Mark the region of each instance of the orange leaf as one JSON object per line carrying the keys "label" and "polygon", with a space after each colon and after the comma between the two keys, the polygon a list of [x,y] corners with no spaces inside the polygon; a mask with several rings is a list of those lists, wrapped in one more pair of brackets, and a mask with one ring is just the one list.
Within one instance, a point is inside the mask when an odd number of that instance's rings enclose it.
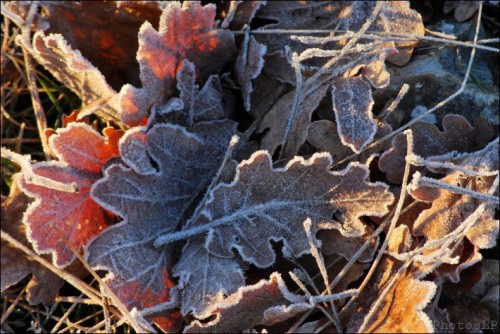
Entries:
{"label": "orange leaf", "polygon": [[69,184],[76,183],[79,191],[75,193],[65,192],[30,183],[24,178],[20,179],[20,187],[28,195],[35,198],[34,202],[29,206],[23,219],[23,223],[27,226],[28,239],[32,242],[35,250],[41,254],[53,252],[53,263],[60,267],[68,266],[76,257],[52,227],[52,225],[62,232],[72,247],[79,250],[92,238],[108,226],[109,215],[96,203],[90,198],[90,189],[94,182],[101,177],[101,169],[108,159],[120,155],[114,138],[111,143],[87,125],[82,123],[70,123],[66,129],[59,129],[55,135],[51,136],[49,144],[60,162],[40,162],[33,165],[33,170],[35,174],[60,182]]}
{"label": "orange leaf", "polygon": [[186,58],[196,66],[196,75],[199,82],[205,81],[209,75],[221,69],[232,57],[235,49],[233,36],[231,32],[224,30],[213,30],[215,14],[215,5],[202,6],[199,2],[186,1],[181,5],[177,2],[169,2],[160,18],[159,31],[155,30],[149,22],[144,23],[139,32],[139,48],[137,54],[137,59],[140,65],[140,77],[144,88],[137,88],[131,85],[125,85],[120,92],[120,101],[122,108],[122,121],[129,125],[139,125],[148,114],[150,108],[154,103],[163,102],[172,95],[177,71],[180,69]]}

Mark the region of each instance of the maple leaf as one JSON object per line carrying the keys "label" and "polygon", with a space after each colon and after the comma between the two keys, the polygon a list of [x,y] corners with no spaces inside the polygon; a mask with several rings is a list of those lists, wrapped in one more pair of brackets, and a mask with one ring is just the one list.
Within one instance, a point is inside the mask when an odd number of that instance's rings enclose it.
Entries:
{"label": "maple leaf", "polygon": [[[92,267],[110,271],[106,281],[124,298],[123,302],[129,306],[138,308],[149,307],[152,303],[145,304],[144,299],[150,300],[149,295],[162,295],[166,297],[158,300],[171,308],[169,288],[171,284],[166,285],[162,273],[170,273],[173,250],[170,246],[156,248],[152,242],[157,235],[174,230],[181,219],[182,215],[216,170],[228,145],[229,139],[235,132],[235,123],[225,120],[197,123],[193,128],[193,132],[186,131],[183,127],[172,124],[153,124],[149,130],[145,126],[129,129],[119,144],[123,162],[111,165],[105,172],[104,178],[100,180],[93,186],[91,194],[95,201],[124,219],[121,223],[111,227],[101,234],[89,244],[86,256]],[[165,319],[154,318],[156,322],[170,323],[169,316]]]}
{"label": "maple leaf", "polygon": [[236,292],[224,299],[224,301],[213,305],[213,309],[212,314],[217,316],[214,320],[205,324],[195,321],[185,328],[185,333],[203,333],[207,332],[228,333],[233,333],[241,331],[243,329],[250,329],[258,325],[264,325],[268,326],[283,321],[307,310],[313,307],[304,296],[296,295],[288,290],[280,274],[275,272],[271,275],[269,280],[262,280],[253,285],[242,287]]}
{"label": "maple leaf", "polygon": [[[330,172],[331,156],[327,154],[316,154],[307,160],[297,157],[289,162],[284,168],[274,169],[271,165],[271,156],[265,151],[260,151],[253,154],[250,159],[239,164],[234,182],[227,184],[221,184],[212,190],[201,212],[201,216],[185,230],[179,233],[189,233],[190,229],[198,230],[201,228],[209,231],[203,246],[191,239],[185,247],[180,259],[174,269],[174,275],[180,277],[179,284],[182,288],[182,306],[181,310],[184,314],[192,310],[196,316],[206,315],[207,305],[218,300],[222,292],[229,293],[235,292],[230,289],[236,285],[227,274],[223,282],[219,279],[214,282],[207,274],[212,272],[216,265],[220,268],[232,266],[232,270],[222,270],[226,272],[238,272],[238,262],[233,253],[233,249],[237,250],[243,260],[262,268],[268,267],[275,262],[275,254],[269,242],[281,240],[296,258],[310,252],[309,240],[303,230],[302,222],[308,217],[325,228],[334,228],[340,230],[344,236],[358,236],[364,233],[365,228],[359,217],[363,215],[383,216],[387,211],[387,207],[393,200],[393,196],[383,184],[366,182],[368,171],[363,165],[351,164],[342,172]],[[334,212],[342,217],[342,223],[330,220]],[[157,245],[162,244],[169,234],[156,240]],[[193,266],[194,253],[198,259]],[[200,259],[206,256],[210,261]]]}
{"label": "maple leaf", "polygon": [[19,182],[21,189],[28,195],[36,199],[30,204],[23,219],[23,223],[27,226],[28,239],[33,243],[34,248],[39,254],[43,254],[52,252],[54,264],[59,267],[63,267],[73,262],[75,256],[51,225],[58,229],[66,238],[70,246],[77,250],[82,249],[90,239],[107,227],[109,216],[97,203],[92,200],[89,193],[91,187],[101,176],[101,168],[111,158],[119,155],[117,147],[110,143],[86,124],[78,123],[70,123],[66,129],[58,129],[55,135],[50,137],[49,145],[58,158],[59,162],[40,162],[32,165],[33,173],[63,183],[76,183],[79,191],[73,193],[56,190],[33,184],[23,178]]}
{"label": "maple leaf", "polygon": [[[444,154],[451,151],[468,152],[486,145],[493,136],[493,129],[484,119],[480,118],[476,119],[473,128],[465,118],[459,115],[449,114],[444,117],[442,121],[443,131],[440,131],[437,126],[424,122],[418,122],[411,127],[413,135],[414,141],[413,153],[421,157],[426,158],[432,156]],[[384,152],[379,160],[379,167],[381,171],[385,172],[389,181],[393,183],[401,183],[403,175],[407,145],[406,135],[402,133],[395,136],[392,141],[392,148]]]}
{"label": "maple leaf", "polygon": [[373,119],[372,111],[371,110],[374,102],[372,97],[370,85],[361,77],[352,77],[350,78],[339,78],[334,81],[332,87],[332,101],[337,123],[339,136],[343,144],[349,146],[353,151],[357,153],[372,141],[377,129],[377,125]]}
{"label": "maple leaf", "polygon": [[168,2],[160,18],[159,31],[155,30],[149,22],[144,23],[139,32],[139,46],[137,57],[140,67],[140,77],[143,87],[138,89],[130,85],[125,85],[120,92],[120,102],[122,107],[121,118],[124,123],[130,125],[138,125],[148,116],[149,110],[153,104],[163,102],[172,95],[177,71],[182,65],[183,61],[187,59],[195,65],[197,70],[197,80],[203,82],[210,74],[215,72],[231,59],[235,49],[233,36],[231,32],[224,30],[213,30],[215,11],[215,5],[202,6],[199,2],[186,1],[181,5],[177,2]]}

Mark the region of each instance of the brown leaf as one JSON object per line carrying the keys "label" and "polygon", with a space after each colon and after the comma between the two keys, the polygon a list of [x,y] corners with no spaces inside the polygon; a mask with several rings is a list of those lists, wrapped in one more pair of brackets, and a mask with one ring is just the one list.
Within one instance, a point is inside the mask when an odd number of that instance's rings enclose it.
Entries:
{"label": "brown leaf", "polygon": [[[272,153],[282,144],[286,131],[286,127],[294,102],[296,91],[293,90],[280,98],[273,106],[269,112],[263,118],[257,129],[257,133],[265,133],[261,141],[261,148],[267,150]],[[317,107],[326,93],[329,85],[322,85],[312,93],[304,98],[298,109],[298,114],[296,122],[296,126],[293,133],[290,137],[294,139],[294,144],[290,144],[290,149],[296,152],[290,156],[295,155],[300,147],[306,139],[307,133],[307,127],[309,126],[312,113]]]}
{"label": "brown leaf", "polygon": [[262,70],[264,63],[263,56],[267,53],[267,48],[265,45],[258,43],[254,37],[250,36],[247,48],[243,47],[239,55],[236,60],[235,67],[235,71],[237,80],[240,85],[243,97],[245,109],[249,111],[251,106],[250,97],[253,90],[252,83],[251,81],[256,78]]}
{"label": "brown leaf", "polygon": [[66,41],[62,35],[57,34],[53,34],[46,36],[42,31],[35,33],[33,40],[33,45],[24,45],[38,63],[44,66],[53,76],[80,97],[84,106],[86,106],[101,100],[114,100],[101,104],[97,114],[105,120],[118,121],[118,112],[115,104],[116,94],[99,70],[86,59],[82,55],[79,51],[72,48]]}
{"label": "brown leaf", "polygon": [[[392,333],[397,332],[430,332],[434,329],[428,315],[424,312],[424,308],[429,304],[436,291],[436,285],[432,282],[419,280],[420,271],[407,269],[396,281],[382,301],[381,305],[375,312],[364,328],[368,332]],[[370,288],[366,287],[358,298],[356,312],[350,317],[347,332],[358,332],[368,312],[401,265],[399,261],[394,260],[388,256],[384,256],[371,280]],[[395,229],[388,245],[388,251],[400,253],[409,250],[411,235],[408,228],[403,225]]]}
{"label": "brown leaf", "polygon": [[350,147],[353,151],[357,153],[372,141],[377,129],[377,124],[373,118],[372,109],[374,102],[372,96],[370,85],[361,77],[352,77],[348,78],[339,78],[334,81],[332,87],[332,99],[337,125],[338,134],[343,144]]}
{"label": "brown leaf", "polygon": [[[1,243],[1,291],[3,291],[12,285],[17,283],[27,275],[32,274],[32,278],[28,284],[27,293],[27,298],[31,305],[41,303],[47,304],[53,301],[64,282],[57,276],[37,262],[29,258],[26,254],[2,240]],[[32,248],[26,237],[26,228],[22,221],[22,216],[31,200],[19,188],[17,184],[18,174],[14,178],[11,187],[9,197],[2,196],[1,215],[1,228],[28,248]],[[45,256],[49,261],[51,257]]]}
{"label": "brown leaf", "polygon": [[114,89],[119,90],[122,85],[128,83],[135,85],[140,84],[139,77],[139,67],[135,57],[139,42],[134,37],[142,24],[147,21],[156,26],[158,23],[161,12],[159,3],[154,1],[84,1],[80,2],[74,1],[55,2],[51,1],[41,1],[42,8],[41,19],[49,23],[49,29],[45,32],[62,34],[67,42],[72,48],[80,51],[84,57],[100,70]]}
{"label": "brown leaf", "polygon": [[[473,128],[464,117],[458,115],[450,114],[444,117],[442,122],[444,131],[440,131],[437,126],[424,122],[418,122],[411,127],[413,133],[414,143],[414,153],[419,156],[425,158],[446,153],[451,151],[466,152],[470,152],[487,144],[493,136],[493,129],[484,119],[480,118],[476,119]],[[407,150],[407,145],[406,135],[402,133],[394,137],[392,141],[392,148],[383,153],[379,161],[379,167],[386,175],[389,181],[393,183],[401,183],[405,164],[405,158]]]}
{"label": "brown leaf", "polygon": [[[318,238],[322,243],[321,250],[325,255],[338,254],[349,260],[365,242],[371,234],[371,230],[360,237],[346,237],[336,230],[323,230],[318,232]],[[358,260],[360,262],[370,262],[378,246],[378,237],[373,239],[368,247]]]}
{"label": "brown leaf", "polygon": [[[411,9],[408,1],[392,1],[387,3],[382,8],[376,20],[370,29],[376,31],[396,33],[406,33],[424,36],[425,30],[420,14],[416,11]],[[342,27],[347,30],[358,31],[372,12],[375,6],[375,2],[357,1],[350,3],[349,14],[347,18],[343,21]],[[411,57],[415,42],[396,42],[395,44],[398,49],[399,53],[395,55],[391,55],[387,57],[387,61],[399,66],[407,64]]]}
{"label": "brown leaf", "polygon": [[[247,160],[239,164],[235,179],[229,184],[221,184],[213,189],[198,218],[189,228],[178,233],[189,233],[190,228],[197,230],[212,227],[207,236],[197,237],[196,241],[190,240],[184,249],[180,259],[174,269],[174,275],[180,277],[179,285],[183,287],[182,313],[186,314],[191,311],[197,316],[204,316],[208,306],[224,292],[231,293],[238,287],[231,275],[242,274],[234,248],[243,260],[261,268],[269,267],[275,263],[276,255],[270,240],[281,240],[295,258],[310,252],[309,240],[303,229],[303,222],[309,217],[319,228],[338,229],[344,235],[350,237],[364,235],[366,227],[360,216],[381,216],[387,213],[386,207],[393,201],[393,197],[384,184],[367,182],[368,170],[365,166],[356,163],[339,172],[331,172],[328,168],[332,162],[328,153],[316,154],[306,160],[301,157],[296,157],[283,168],[274,168],[271,163],[271,158],[268,152],[258,151]],[[218,280],[213,280],[204,273],[223,270]],[[338,216],[338,222],[331,219],[333,212]],[[240,283],[243,278],[239,278],[236,283]]]}
{"label": "brown leaf", "polygon": [[313,306],[307,302],[305,297],[291,293],[287,288],[279,273],[276,272],[271,275],[269,280],[262,280],[256,284],[243,287],[217,304],[213,305],[211,314],[216,316],[215,320],[205,324],[195,321],[184,330],[188,333],[204,333],[208,332],[227,333],[236,333],[246,329],[250,329],[258,325],[263,325],[267,326],[284,321],[309,309]]}

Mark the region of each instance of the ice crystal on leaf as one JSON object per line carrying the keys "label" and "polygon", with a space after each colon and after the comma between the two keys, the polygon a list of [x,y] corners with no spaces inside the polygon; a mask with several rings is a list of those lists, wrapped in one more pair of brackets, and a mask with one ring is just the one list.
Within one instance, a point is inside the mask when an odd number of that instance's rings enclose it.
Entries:
{"label": "ice crystal on leaf", "polygon": [[101,176],[101,168],[110,158],[118,156],[118,148],[110,143],[86,124],[78,123],[70,123],[66,129],[57,130],[56,135],[51,136],[49,144],[59,159],[59,162],[40,162],[33,165],[33,170],[35,174],[63,183],[76,183],[79,191],[73,193],[56,190],[33,184],[24,178],[19,180],[21,189],[36,200],[28,208],[23,220],[27,227],[28,238],[32,241],[35,250],[39,253],[53,253],[53,263],[60,267],[66,266],[74,260],[75,256],[51,225],[58,229],[67,239],[70,246],[77,250],[81,250],[91,238],[98,234],[108,226],[109,215],[90,196],[90,188]]}
{"label": "ice crystal on leaf", "polygon": [[220,303],[214,304],[212,314],[216,314],[216,319],[206,324],[196,321],[186,328],[184,332],[191,333],[204,333],[208,331],[222,333],[228,333],[237,332],[243,328],[248,329],[252,328],[258,325],[271,325],[277,322],[285,320],[312,307],[304,296],[294,294],[289,291],[279,273],[273,273],[269,280],[262,280],[256,284],[243,287]]}
{"label": "ice crystal on leaf", "polygon": [[221,68],[233,56],[234,48],[233,35],[227,30],[213,30],[215,13],[215,5],[202,6],[199,2],[186,1],[182,6],[177,2],[169,2],[161,15],[158,32],[155,30],[149,22],[144,23],[139,32],[139,49],[137,55],[137,59],[140,65],[140,76],[143,87],[139,88],[130,85],[126,85],[120,90],[121,118],[124,123],[130,125],[139,125],[149,114],[149,110],[153,104],[162,102],[173,95],[176,74],[184,60],[188,60],[196,66],[198,81],[203,82],[208,76]]}
{"label": "ice crystal on leaf", "polygon": [[[289,162],[284,168],[274,169],[271,164],[271,158],[267,152],[260,151],[253,154],[251,158],[238,166],[237,175],[232,183],[219,185],[210,193],[209,198],[203,207],[199,218],[183,232],[189,233],[190,229],[204,229],[209,231],[206,238],[196,237],[196,241],[190,240],[184,249],[180,259],[174,269],[174,275],[180,277],[179,283],[182,288],[182,313],[192,311],[199,316],[206,315],[208,305],[220,299],[220,286],[224,287],[223,293],[232,293],[231,287],[237,288],[227,275],[225,284],[211,279],[210,273],[216,265],[222,268],[230,266],[234,268],[222,271],[229,273],[238,273],[238,258],[233,254],[233,249],[237,250],[242,259],[261,268],[270,267],[275,261],[275,254],[269,241],[282,240],[286,248],[296,257],[310,252],[309,242],[301,224],[309,217],[323,228],[339,229],[345,236],[358,236],[363,234],[365,230],[364,224],[360,221],[360,216],[381,216],[387,213],[387,207],[393,200],[393,196],[383,184],[367,182],[368,170],[362,165],[352,164],[340,172],[331,172],[327,169],[332,163],[330,154],[316,154],[307,160],[298,157]],[[342,223],[331,219],[334,212],[342,216]],[[198,258],[196,267],[192,263],[195,253]],[[221,260],[226,264],[215,264]],[[205,261],[199,258],[211,259]]]}

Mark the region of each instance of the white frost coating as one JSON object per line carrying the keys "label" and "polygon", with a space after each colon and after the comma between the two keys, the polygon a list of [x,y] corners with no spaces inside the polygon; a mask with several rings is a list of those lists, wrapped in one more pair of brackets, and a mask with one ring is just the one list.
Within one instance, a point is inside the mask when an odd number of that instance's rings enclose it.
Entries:
{"label": "white frost coating", "polygon": [[374,103],[370,86],[362,77],[354,77],[352,78],[338,78],[331,87],[332,101],[336,119],[338,133],[342,143],[350,148],[356,153],[358,153],[373,140],[377,129],[377,126],[373,118],[372,109]]}
{"label": "white frost coating", "polygon": [[[59,268],[64,268],[73,262],[76,257],[75,255],[70,256],[67,261],[61,261],[56,247],[42,247],[38,241],[33,236],[33,232],[31,228],[31,224],[28,224],[27,219],[40,207],[42,200],[42,196],[30,191],[19,182],[19,186],[24,193],[36,200],[29,204],[23,216],[23,223],[26,227],[26,235],[29,242],[33,245],[33,249],[39,254],[52,254],[53,264]],[[61,128],[57,130],[56,134],[49,138],[49,145],[54,153],[59,157],[60,161],[52,161],[48,162],[44,161],[35,163],[32,167],[34,171],[39,168],[66,168],[70,167],[68,163],[64,159],[63,153],[54,142],[56,140],[62,135],[70,131],[74,128],[82,128],[89,132],[89,136],[94,136],[99,139],[106,139],[88,125],[83,123],[71,123],[65,128]],[[80,148],[69,147],[75,154],[78,150],[78,154],[88,160],[95,160],[93,157],[80,151]],[[75,174],[73,178],[75,182],[80,180],[81,175]],[[62,255],[70,251],[69,249],[62,251]],[[74,196],[78,196],[77,192]],[[65,214],[63,213],[55,213],[58,214]]]}

